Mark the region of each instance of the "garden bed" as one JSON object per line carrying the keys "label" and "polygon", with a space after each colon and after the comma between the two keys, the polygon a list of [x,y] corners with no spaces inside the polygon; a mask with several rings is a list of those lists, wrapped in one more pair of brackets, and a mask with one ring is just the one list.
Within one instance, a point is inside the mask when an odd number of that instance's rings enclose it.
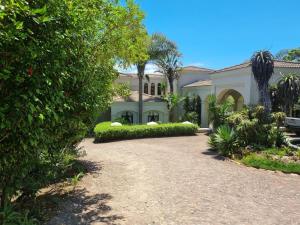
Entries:
{"label": "garden bed", "polygon": [[291,173],[300,174],[300,164],[291,162],[286,163],[279,160],[275,160],[267,157],[264,155],[256,154],[254,153],[252,154],[244,157],[241,161],[245,165],[257,168],[275,171],[280,171],[286,173]]}
{"label": "garden bed", "polygon": [[142,138],[159,137],[183,136],[195,135],[198,129],[198,125],[190,124],[174,123],[154,125],[126,125],[115,127],[111,126],[111,122],[104,122],[99,124],[94,128],[95,138],[95,143],[113,141],[117,140],[134,139]]}

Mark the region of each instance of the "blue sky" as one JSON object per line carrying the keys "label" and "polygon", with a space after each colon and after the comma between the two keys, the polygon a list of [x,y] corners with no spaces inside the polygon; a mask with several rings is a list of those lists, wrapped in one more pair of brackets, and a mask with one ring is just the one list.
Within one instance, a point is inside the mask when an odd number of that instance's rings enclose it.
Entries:
{"label": "blue sky", "polygon": [[267,49],[276,54],[280,49],[300,47],[300,33],[299,18],[300,0],[191,0],[136,0],[146,15],[145,24],[150,34],[154,32],[164,33],[168,38],[176,42],[183,55],[183,61],[184,65],[196,65],[216,69],[238,64],[250,58],[253,52],[260,49]]}

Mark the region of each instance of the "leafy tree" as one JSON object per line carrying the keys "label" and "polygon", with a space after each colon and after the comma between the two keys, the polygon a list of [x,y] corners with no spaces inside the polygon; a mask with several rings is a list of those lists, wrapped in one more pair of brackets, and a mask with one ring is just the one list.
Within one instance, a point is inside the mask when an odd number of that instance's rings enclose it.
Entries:
{"label": "leafy tree", "polygon": [[147,50],[148,57],[143,60],[138,62],[137,65],[137,69],[138,73],[137,74],[139,81],[139,123],[142,123],[143,107],[143,81],[145,74],[145,69],[147,64],[152,61],[152,62],[159,59],[159,58],[163,57],[170,51],[176,47],[172,42],[168,41],[166,37],[162,34],[156,33],[151,36],[150,40],[148,40],[147,45],[148,49]]}
{"label": "leafy tree", "polygon": [[280,101],[283,106],[284,111],[287,115],[292,116],[292,114],[294,106],[298,101],[300,93],[300,76],[296,74],[286,74],[282,76],[278,82],[277,86],[278,88],[278,98],[282,101]]}
{"label": "leafy tree", "polygon": [[167,107],[169,111],[169,121],[171,122],[175,122],[175,118],[174,111],[175,107],[176,107],[185,99],[181,97],[180,96],[180,95],[172,93],[168,93],[168,94],[163,96],[163,100],[167,103]]}
{"label": "leafy tree", "polygon": [[288,52],[288,53],[283,59],[287,61],[292,61],[299,62],[300,60],[300,48],[295,48],[297,49],[293,49]]}
{"label": "leafy tree", "polygon": [[271,102],[269,90],[269,81],[274,72],[274,58],[272,54],[268,51],[259,51],[255,53],[254,53],[251,59],[252,69],[253,74],[257,84],[258,85],[259,95],[260,102],[265,108],[266,113],[269,113],[271,110]]}
{"label": "leafy tree", "polygon": [[212,123],[213,127],[214,131],[215,130],[220,126],[226,123],[226,119],[232,112],[232,108],[233,104],[231,101],[225,100],[222,104],[218,104],[217,99],[215,95],[211,95],[209,96],[208,97],[208,104],[209,118],[209,122]]}
{"label": "leafy tree", "polygon": [[1,200],[0,209],[16,192],[32,197],[40,187],[49,183],[50,178],[55,178],[62,172],[61,167],[65,154],[74,151],[78,142],[82,139],[94,119],[95,113],[103,110],[111,103],[114,91],[112,83],[116,77],[113,67],[118,62],[126,66],[146,57],[145,44],[146,32],[142,24],[143,14],[132,1],[128,1],[126,5],[121,5],[112,0],[52,0],[48,1],[42,0],[31,1],[27,0],[9,1],[0,3],[0,130],[0,190]]}

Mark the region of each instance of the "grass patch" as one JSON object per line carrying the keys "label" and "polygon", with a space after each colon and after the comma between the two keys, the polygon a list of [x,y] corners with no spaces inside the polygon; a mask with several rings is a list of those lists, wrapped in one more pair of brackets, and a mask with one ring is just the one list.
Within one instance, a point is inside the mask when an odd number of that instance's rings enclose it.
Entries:
{"label": "grass patch", "polygon": [[175,123],[161,124],[152,126],[146,125],[125,125],[118,127],[112,127],[110,122],[99,123],[94,129],[95,137],[95,142],[104,142],[117,140],[132,139],[142,138],[159,137],[182,136],[194,135],[197,131],[198,127],[197,125],[192,125],[179,123]]}
{"label": "grass patch", "polygon": [[252,167],[270,170],[277,171],[281,171],[287,173],[293,173],[300,174],[300,164],[296,163],[285,163],[280,161],[269,159],[264,156],[253,153],[249,155],[244,157],[241,161],[243,163],[248,166],[252,166]]}

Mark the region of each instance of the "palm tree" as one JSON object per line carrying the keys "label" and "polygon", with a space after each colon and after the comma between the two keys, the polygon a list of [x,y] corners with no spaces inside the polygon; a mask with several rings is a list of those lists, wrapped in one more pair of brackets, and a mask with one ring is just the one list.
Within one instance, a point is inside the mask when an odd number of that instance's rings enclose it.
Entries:
{"label": "palm tree", "polygon": [[281,99],[282,105],[283,103],[283,108],[286,114],[292,117],[292,113],[294,106],[297,102],[299,98],[300,92],[300,76],[296,74],[284,74],[286,75],[282,75],[282,76],[278,82],[277,86],[278,90],[278,98]]}
{"label": "palm tree", "polygon": [[137,63],[137,74],[139,82],[139,121],[140,125],[142,123],[143,107],[143,80],[144,78],[146,65],[150,62],[152,62],[159,59],[159,58],[164,57],[171,51],[176,48],[176,45],[172,42],[167,39],[164,35],[157,33],[156,33],[151,36],[150,41],[148,47],[148,60],[143,61]]}
{"label": "palm tree", "polygon": [[158,67],[160,72],[163,74],[164,74],[168,81],[170,89],[170,93],[173,94],[174,92],[174,81],[178,79],[180,75],[180,70],[181,72],[182,65],[180,61],[181,54],[178,52],[177,48],[170,51],[165,55],[165,56],[158,59],[155,63]]}
{"label": "palm tree", "polygon": [[269,90],[269,81],[274,72],[274,58],[272,54],[268,51],[259,51],[255,53],[254,53],[251,59],[252,69],[253,74],[255,79],[258,86],[260,103],[265,107],[265,111],[268,115],[269,114],[271,110],[271,102]]}

